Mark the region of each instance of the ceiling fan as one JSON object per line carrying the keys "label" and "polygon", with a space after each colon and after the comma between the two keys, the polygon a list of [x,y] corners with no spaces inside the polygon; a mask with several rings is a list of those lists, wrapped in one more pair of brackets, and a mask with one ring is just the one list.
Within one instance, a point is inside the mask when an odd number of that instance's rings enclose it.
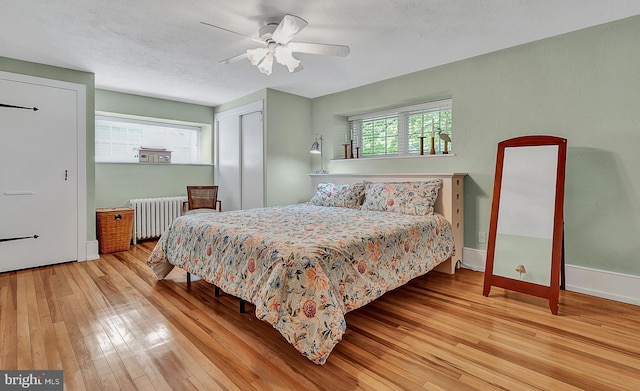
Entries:
{"label": "ceiling fan", "polygon": [[251,37],[205,22],[200,23],[247,38],[261,44],[259,48],[251,49],[239,55],[220,61],[220,63],[227,64],[246,58],[263,74],[271,75],[274,58],[278,63],[287,67],[290,72],[303,70],[300,60],[294,58],[293,53],[305,53],[345,57],[350,53],[350,47],[342,45],[297,42],[291,41],[308,23],[300,17],[288,14],[280,21],[269,19],[259,31],[258,39]]}

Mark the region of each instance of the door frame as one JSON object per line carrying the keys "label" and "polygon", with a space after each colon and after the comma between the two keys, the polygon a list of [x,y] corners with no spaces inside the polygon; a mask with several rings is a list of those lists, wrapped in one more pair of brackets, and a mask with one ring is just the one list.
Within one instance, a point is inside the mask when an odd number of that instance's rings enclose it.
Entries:
{"label": "door frame", "polygon": [[87,182],[86,174],[87,170],[87,148],[86,144],[87,132],[87,128],[86,85],[39,77],[8,72],[0,71],[0,78],[6,80],[39,85],[55,88],[59,88],[74,91],[76,94],[77,107],[76,112],[77,172],[77,233],[76,256],[77,261],[83,261],[87,260]]}

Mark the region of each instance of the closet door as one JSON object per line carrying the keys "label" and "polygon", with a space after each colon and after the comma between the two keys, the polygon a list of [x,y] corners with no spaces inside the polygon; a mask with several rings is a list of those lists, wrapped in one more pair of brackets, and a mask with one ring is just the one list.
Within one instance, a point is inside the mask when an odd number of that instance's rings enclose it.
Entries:
{"label": "closet door", "polygon": [[218,196],[222,203],[223,211],[237,210],[241,208],[241,184],[240,180],[241,174],[240,158],[241,154],[240,149],[240,137],[239,118],[231,116],[223,116],[216,119],[216,178],[215,182],[219,187]]}
{"label": "closet door", "polygon": [[241,116],[241,149],[242,153],[241,176],[242,197],[241,204],[243,209],[259,208],[264,206],[264,184],[263,129],[262,112],[254,112]]}
{"label": "closet door", "polygon": [[78,105],[76,91],[20,81],[0,77],[0,194],[0,272],[76,260],[78,259],[78,134],[77,116]]}
{"label": "closet door", "polygon": [[218,196],[222,203],[223,211],[261,207],[264,205],[264,157],[263,153],[264,143],[263,137],[262,100],[248,105],[217,114],[215,118],[216,130],[215,140],[216,160],[216,177],[214,182],[219,186]]}

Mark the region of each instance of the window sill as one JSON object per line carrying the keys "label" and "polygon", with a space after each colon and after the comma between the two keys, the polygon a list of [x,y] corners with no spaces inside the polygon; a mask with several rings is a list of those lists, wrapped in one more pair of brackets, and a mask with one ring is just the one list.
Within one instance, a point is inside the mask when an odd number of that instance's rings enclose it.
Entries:
{"label": "window sill", "polygon": [[134,162],[95,162],[95,164],[111,164],[134,165],[141,165],[164,166],[213,166],[213,164],[209,163],[148,163],[140,162],[142,163]]}
{"label": "window sill", "polygon": [[376,160],[399,159],[408,159],[439,158],[454,157],[457,155],[452,153],[446,154],[439,153],[441,154],[436,154],[432,155],[428,154],[422,155],[413,155],[391,156],[385,156],[365,157],[349,159],[340,158],[336,159],[329,159],[333,162],[344,161],[353,161]]}

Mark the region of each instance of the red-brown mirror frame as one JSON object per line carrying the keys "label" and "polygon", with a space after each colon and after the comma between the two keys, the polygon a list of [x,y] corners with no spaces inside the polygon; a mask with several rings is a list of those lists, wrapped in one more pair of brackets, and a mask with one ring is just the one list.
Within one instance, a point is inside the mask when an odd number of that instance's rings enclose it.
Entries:
{"label": "red-brown mirror frame", "polygon": [[[488,297],[492,285],[498,287],[548,299],[550,310],[554,315],[558,315],[559,299],[559,292],[561,285],[561,274],[563,274],[564,261],[563,246],[563,218],[566,156],[567,150],[567,140],[559,137],[540,135],[518,137],[502,141],[498,145],[491,214],[484,281],[483,295]],[[558,146],[558,153],[555,194],[551,257],[550,282],[549,286],[514,279],[493,274],[496,239],[500,204],[500,197],[503,184],[503,173],[505,148],[520,147],[551,146]]]}

